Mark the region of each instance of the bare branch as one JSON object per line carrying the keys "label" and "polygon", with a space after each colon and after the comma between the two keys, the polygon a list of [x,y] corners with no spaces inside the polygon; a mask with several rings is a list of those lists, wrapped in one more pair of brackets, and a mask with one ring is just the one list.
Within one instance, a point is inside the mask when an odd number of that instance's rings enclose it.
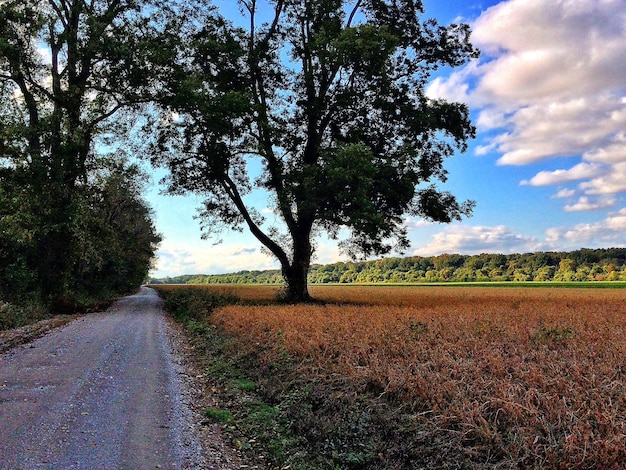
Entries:
{"label": "bare branch", "polygon": [[351,12],[347,22],[346,24],[346,28],[351,27],[352,22],[362,2],[362,0],[358,0],[355,5],[355,6]]}
{"label": "bare branch", "polygon": [[53,0],[49,0],[48,4],[49,3],[55,11],[65,30],[68,26],[67,19],[69,16],[69,12],[65,3],[66,2],[61,2],[61,6],[57,5],[57,3]]}
{"label": "bare branch", "polygon": [[224,175],[224,179],[221,183],[224,190],[240,212],[247,224],[252,234],[275,255],[283,266],[289,265],[289,258],[282,248],[275,242],[255,223],[240,194],[235,183],[228,175]]}
{"label": "bare branch", "polygon": [[267,45],[273,37],[276,32],[282,12],[284,5],[284,0],[278,0],[276,4],[275,15],[272,23],[270,28],[261,42],[262,44]]}

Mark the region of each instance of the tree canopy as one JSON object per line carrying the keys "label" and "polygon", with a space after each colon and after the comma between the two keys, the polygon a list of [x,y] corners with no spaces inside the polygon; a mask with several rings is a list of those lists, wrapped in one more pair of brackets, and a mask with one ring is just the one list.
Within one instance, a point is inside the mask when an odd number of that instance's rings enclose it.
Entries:
{"label": "tree canopy", "polygon": [[[167,110],[155,124],[160,131],[151,148],[154,163],[170,168],[169,189],[172,193],[193,192],[206,196],[200,216],[209,235],[223,228],[241,230],[244,225],[280,262],[289,300],[308,300],[307,273],[315,250],[314,237],[321,230],[340,240],[342,249],[355,257],[382,254],[409,246],[403,219],[407,214],[439,222],[449,222],[471,214],[473,201],[461,202],[435,184],[447,180],[443,161],[458,150],[463,151],[474,132],[466,105],[427,98],[425,88],[431,73],[439,67],[456,67],[478,54],[470,43],[468,25],[441,26],[433,19],[425,19],[422,3],[417,0],[386,1],[382,0],[275,0],[263,3],[268,21],[261,21],[260,0],[239,0],[242,19],[236,25],[211,8],[197,9],[202,14],[189,23],[179,45],[179,55],[168,76],[159,103]],[[246,198],[255,190],[268,193],[278,223],[269,223]]]}
{"label": "tree canopy", "polygon": [[[103,160],[103,150],[126,132],[133,121],[121,114],[138,108],[154,85],[154,74],[150,59],[160,27],[148,2],[133,0],[93,1],[63,0],[7,0],[0,4],[0,194],[3,230],[0,250],[1,296],[17,299],[20,289],[36,294],[44,304],[64,308],[79,304],[85,282],[97,270],[106,280],[127,272],[106,274],[107,258],[121,253],[114,245],[132,243],[119,238],[120,233],[141,227],[141,235],[135,240],[143,246],[136,252],[127,245],[121,250],[137,264],[128,278],[136,282],[139,270],[145,275],[158,238],[151,223],[149,212],[134,185],[137,172],[124,163],[123,151],[112,147],[108,153],[119,155]],[[121,228],[122,216],[110,217],[111,205],[122,203],[133,209],[128,213],[140,218]],[[117,234],[104,238],[115,227],[119,230]],[[107,284],[111,291],[122,287]]]}

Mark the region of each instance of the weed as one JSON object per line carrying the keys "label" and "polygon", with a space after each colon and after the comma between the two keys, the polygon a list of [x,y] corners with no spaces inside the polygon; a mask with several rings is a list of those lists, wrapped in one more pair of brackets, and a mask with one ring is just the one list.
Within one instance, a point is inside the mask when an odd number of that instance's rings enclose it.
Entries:
{"label": "weed", "polygon": [[256,385],[253,381],[243,378],[245,379],[236,379],[235,378],[234,383],[236,387],[243,391],[255,391],[256,389]]}
{"label": "weed", "polygon": [[541,344],[552,343],[556,343],[564,341],[572,337],[575,333],[574,329],[568,326],[558,327],[553,327],[549,328],[542,325],[535,333],[532,338],[537,342]]}
{"label": "weed", "polygon": [[429,332],[429,328],[428,324],[423,322],[417,321],[411,321],[409,327],[411,339],[419,339],[419,337],[428,333]]}
{"label": "weed", "polygon": [[227,424],[233,422],[233,417],[230,411],[226,410],[219,409],[213,408],[208,408],[203,411],[204,416],[214,422]]}

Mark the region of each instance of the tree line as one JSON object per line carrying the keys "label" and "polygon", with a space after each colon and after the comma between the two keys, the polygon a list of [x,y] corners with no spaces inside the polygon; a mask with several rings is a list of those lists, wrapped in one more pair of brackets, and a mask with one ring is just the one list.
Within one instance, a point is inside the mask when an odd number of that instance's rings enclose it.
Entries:
{"label": "tree line", "polygon": [[[308,279],[311,284],[340,283],[420,283],[433,282],[558,281],[565,282],[588,281],[626,281],[626,248],[611,248],[607,249],[584,249],[568,252],[542,252],[518,254],[491,254],[469,255],[447,254],[431,257],[412,257],[390,258],[359,262],[342,262],[324,265],[313,265],[309,270]],[[188,275],[162,279],[150,279],[154,283],[211,284],[279,284],[283,282],[279,270],[241,271],[236,273],[213,275]]]}

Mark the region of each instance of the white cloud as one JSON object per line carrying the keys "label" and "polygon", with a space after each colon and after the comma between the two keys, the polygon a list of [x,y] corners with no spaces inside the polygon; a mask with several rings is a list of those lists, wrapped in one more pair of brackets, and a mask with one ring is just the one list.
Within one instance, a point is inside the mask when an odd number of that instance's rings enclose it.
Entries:
{"label": "white cloud", "polygon": [[490,227],[482,226],[451,225],[444,228],[442,232],[435,234],[432,241],[425,246],[414,251],[412,255],[421,256],[433,256],[444,253],[477,254],[488,252],[508,253],[519,252],[536,251],[540,246],[536,239],[517,234],[510,228],[503,226]]}
{"label": "white cloud", "polygon": [[[626,137],[626,59],[626,2],[622,0],[510,0],[500,2],[482,13],[472,26],[472,42],[484,52],[481,59],[452,74],[450,78],[436,80],[429,90],[433,95],[463,100],[479,110],[477,125],[479,130],[490,130],[492,137],[480,143],[476,150],[478,155],[494,152],[500,154],[498,163],[504,165],[526,165],[556,157],[570,157],[576,160],[572,168],[540,173],[522,184],[539,185],[561,184],[566,181],[584,180],[580,187],[588,194],[606,194],[626,191]],[[599,164],[610,166],[602,171]]]}
{"label": "white cloud", "polygon": [[407,217],[404,221],[404,225],[408,230],[419,229],[429,226],[434,225],[434,223],[427,220],[421,218],[417,218]]}
{"label": "white cloud", "polygon": [[622,0],[509,0],[488,8],[473,25],[472,39],[492,60],[481,64],[482,76],[479,88],[480,96],[490,102],[506,104],[515,110],[521,102],[531,103],[538,100],[567,101],[584,96],[593,95],[602,90],[623,88],[623,78],[626,74],[624,31],[626,23],[626,6]]}
{"label": "white cloud", "polygon": [[626,133],[622,132],[616,135],[608,144],[602,147],[589,150],[583,155],[583,159],[590,162],[596,162],[608,164],[618,163],[626,161]]}
{"label": "white cloud", "polygon": [[602,149],[610,140],[612,136],[626,127],[626,117],[614,120],[613,115],[616,109],[615,97],[607,94],[550,103],[537,101],[520,108],[503,124],[514,129],[493,139],[498,152],[502,154],[497,163],[504,165],[524,165],[559,156],[574,156]]}
{"label": "white cloud", "polygon": [[151,276],[158,277],[175,276],[185,274],[214,274],[234,272],[244,270],[257,270],[276,269],[279,265],[273,258],[263,253],[257,248],[223,244],[215,245],[201,241],[193,242],[165,242],[158,251],[155,268],[151,272]]}
{"label": "white cloud", "polygon": [[428,86],[426,92],[426,96],[432,99],[438,99],[442,98],[453,101],[469,103],[472,99],[469,93],[469,86],[468,82],[473,75],[477,73],[476,68],[478,65],[478,61],[472,61],[468,65],[451,76],[447,79],[440,77],[435,78]]}
{"label": "white cloud", "polygon": [[626,162],[622,162],[617,164],[613,165],[611,172],[587,182],[581,183],[581,188],[585,190],[587,194],[612,194],[626,191]]}
{"label": "white cloud", "polygon": [[234,256],[249,255],[256,253],[257,249],[258,248],[245,247],[241,247],[239,248],[235,248],[230,254],[230,256]]}
{"label": "white cloud", "polygon": [[[229,273],[244,270],[259,270],[278,269],[280,266],[277,260],[262,251],[261,246],[255,247],[239,245],[232,245],[225,243],[215,245],[205,241],[166,241],[161,246],[157,253],[156,264],[150,275],[157,278],[187,274],[214,274]],[[328,264],[347,260],[347,257],[341,254],[336,244],[323,240],[317,243],[313,263]]]}
{"label": "white cloud", "polygon": [[576,193],[576,191],[572,189],[561,189],[563,190],[559,190],[556,194],[552,196],[552,199],[568,198],[573,197]]}
{"label": "white cloud", "polygon": [[567,205],[564,208],[566,212],[591,211],[605,209],[614,206],[616,202],[616,198],[609,198],[591,199],[586,196],[582,196],[575,204]]}
{"label": "white cloud", "polygon": [[574,248],[579,248],[580,246],[593,247],[611,246],[622,247],[626,245],[624,237],[626,230],[626,207],[619,211],[611,214],[600,222],[580,224],[570,227],[551,228],[546,231],[546,241],[555,246],[562,247],[566,246]]}
{"label": "white cloud", "polygon": [[602,165],[585,163],[581,163],[568,170],[559,169],[551,172],[545,171],[540,172],[529,180],[524,180],[519,184],[526,185],[536,186],[555,185],[571,181],[591,178],[599,175],[603,173]]}
{"label": "white cloud", "polygon": [[342,254],[339,249],[336,243],[332,243],[325,241],[321,241],[316,244],[313,260],[314,263],[319,264],[330,264],[335,263],[341,261],[347,261],[348,257]]}

